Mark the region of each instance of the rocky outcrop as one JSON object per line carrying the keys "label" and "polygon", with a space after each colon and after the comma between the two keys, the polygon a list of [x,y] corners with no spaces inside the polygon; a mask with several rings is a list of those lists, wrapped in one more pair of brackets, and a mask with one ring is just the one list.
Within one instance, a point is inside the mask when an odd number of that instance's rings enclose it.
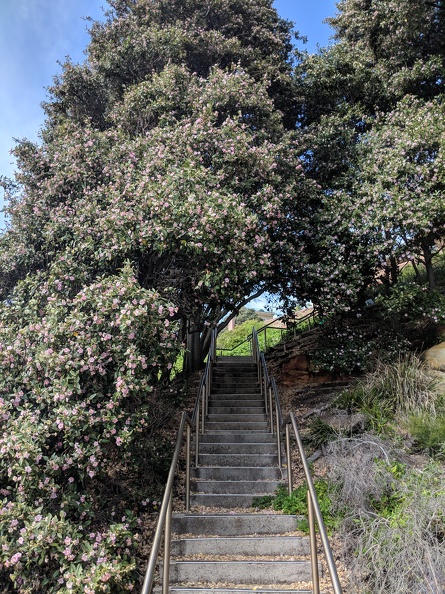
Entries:
{"label": "rocky outcrop", "polygon": [[445,342],[442,342],[432,347],[423,353],[423,359],[427,362],[430,367],[439,371],[445,372]]}

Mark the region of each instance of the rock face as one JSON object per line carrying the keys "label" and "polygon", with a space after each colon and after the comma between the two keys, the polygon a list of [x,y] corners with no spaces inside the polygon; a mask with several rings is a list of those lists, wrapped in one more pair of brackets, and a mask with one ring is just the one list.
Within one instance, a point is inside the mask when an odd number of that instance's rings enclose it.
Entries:
{"label": "rock face", "polygon": [[437,370],[441,371],[445,371],[445,341],[432,347],[423,353],[423,357],[430,367]]}

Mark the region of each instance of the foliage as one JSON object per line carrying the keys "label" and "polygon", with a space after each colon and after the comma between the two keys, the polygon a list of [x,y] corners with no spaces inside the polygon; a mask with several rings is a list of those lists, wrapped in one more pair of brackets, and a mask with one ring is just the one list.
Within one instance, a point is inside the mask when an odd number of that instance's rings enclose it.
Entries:
{"label": "foliage", "polygon": [[47,116],[39,144],[21,140],[14,151],[18,161],[17,185],[9,185],[8,229],[0,238],[0,320],[1,398],[0,465],[2,560],[0,583],[4,592],[121,592],[136,588],[140,580],[140,514],[152,506],[158,482],[162,481],[170,446],[158,434],[177,402],[166,386],[185,348],[187,372],[200,366],[208,348],[210,330],[264,289],[280,286],[280,253],[296,258],[293,230],[300,207],[317,189],[313,181],[306,181],[293,128],[297,106],[291,93],[290,24],[279,18],[270,0],[237,1],[169,0],[158,2],[111,0],[105,24],[93,23],[86,61],[78,66],[66,60],[44,107]]}
{"label": "foliage", "polygon": [[325,312],[349,310],[366,301],[368,289],[382,283],[387,290],[397,282],[401,263],[412,260],[425,268],[430,289],[436,285],[434,260],[444,241],[443,158],[444,141],[443,88],[445,79],[444,30],[445,21],[442,3],[433,2],[344,0],[337,5],[337,13],[329,22],[336,31],[336,43],[314,55],[298,51],[294,80],[297,95],[302,101],[299,121],[303,134],[305,172],[320,185],[320,193],[301,220],[301,233],[306,240],[300,254],[301,270],[289,278],[289,284],[300,297],[313,299],[318,309]]}
{"label": "foliage", "polygon": [[354,386],[341,393],[334,401],[334,405],[348,411],[359,411],[367,417],[367,428],[379,434],[389,434],[392,430],[392,424],[395,419],[400,419],[408,414],[411,419],[411,426],[417,426],[420,432],[421,424],[420,419],[428,417],[434,426],[433,418],[441,409],[443,405],[441,395],[438,387],[437,378],[427,365],[416,356],[412,354],[400,355],[394,360],[386,361],[378,360],[374,369],[358,380]]}
{"label": "foliage", "polygon": [[[171,322],[176,310],[156,293],[140,287],[129,264],[118,275],[103,278],[79,290],[73,298],[69,298],[69,280],[62,260],[58,275],[47,280],[29,277],[17,285],[8,303],[3,303],[0,312],[1,392],[0,475],[2,502],[0,525],[3,546],[0,579],[3,591],[90,592],[130,590],[137,578],[134,556],[139,544],[138,517],[116,505],[109,493],[110,486],[117,481],[116,472],[125,476],[131,463],[131,474],[147,469],[143,443],[164,417],[156,388],[160,371],[174,364],[178,353],[178,343],[174,335],[178,323]],[[152,447],[153,460],[149,466],[159,474],[155,459],[163,459]],[[141,513],[143,505],[122,497]]]}
{"label": "foliage", "polygon": [[428,290],[426,286],[421,286],[412,280],[404,280],[399,282],[390,290],[389,295],[380,295],[376,298],[376,302],[383,307],[383,315],[393,320],[400,322],[411,320],[424,321],[428,321],[434,324],[445,322],[445,297],[439,290]]}
{"label": "foliage", "polygon": [[[297,522],[298,529],[308,533],[309,529],[307,518],[307,496],[308,488],[305,482],[289,494],[285,486],[279,486],[274,496],[265,496],[261,498],[255,498],[253,506],[262,509],[272,506],[274,510],[281,511],[286,514],[301,516],[306,516],[303,518],[299,518]],[[331,487],[328,482],[323,479],[317,479],[314,484],[317,494],[318,501],[325,525],[328,531],[332,531],[339,522],[340,515],[333,515],[331,501]]]}
{"label": "foliage", "polygon": [[320,418],[316,417],[310,424],[308,428],[308,431],[305,437],[312,447],[317,448],[321,447],[328,442],[334,440],[339,436],[338,432]]}
{"label": "foliage", "polygon": [[[418,263],[414,260],[408,265],[404,266],[400,273],[399,282],[416,282],[420,285],[425,285],[429,282],[424,268],[419,268]],[[445,286],[445,255],[443,250],[437,252],[434,257],[434,271],[438,287],[439,286]]]}
{"label": "foliage", "polygon": [[443,512],[445,500],[445,485],[442,467],[432,464],[422,469],[410,468],[398,461],[391,446],[370,435],[361,438],[333,444],[328,451],[328,479],[338,487],[331,491],[334,509],[341,509],[344,513],[341,528],[335,533],[343,545],[343,554],[348,566],[349,580],[356,592],[377,594],[389,591],[399,594],[417,594],[421,592],[441,593],[445,566],[443,540],[445,533],[445,518]]}
{"label": "foliage", "polygon": [[438,398],[437,385],[437,378],[428,366],[416,356],[412,355],[400,356],[391,363],[378,362],[373,372],[366,375],[361,384],[364,393],[370,398],[381,404],[386,404],[394,413],[407,412],[426,412],[431,414],[435,413]]}
{"label": "foliage", "polygon": [[256,321],[260,321],[261,319],[258,314],[256,310],[244,307],[242,307],[239,312],[237,316],[235,318],[235,325],[240,325],[249,320]]}
{"label": "foliage", "polygon": [[423,451],[436,458],[444,459],[445,455],[445,417],[443,408],[437,416],[432,416],[426,413],[419,415],[412,415],[408,417],[407,427],[411,436],[415,439],[415,445],[416,449]]}
{"label": "foliage", "polygon": [[10,197],[10,227],[1,239],[0,276],[4,299],[28,271],[45,274],[62,255],[78,271],[73,277],[84,284],[101,274],[112,274],[128,259],[134,264],[141,286],[155,289],[178,308],[177,317],[182,320],[181,339],[187,340],[188,371],[200,366],[208,348],[210,330],[249,301],[250,295],[279,287],[281,253],[295,257],[293,229],[300,206],[317,189],[314,183],[305,179],[295,133],[289,131],[293,105],[289,51],[290,26],[271,7],[271,0],[256,0],[246,5],[235,0],[218,0],[210,8],[206,2],[170,0],[161,3],[114,1],[106,24],[93,24],[87,62],[79,67],[67,62],[53,84],[41,146],[23,140],[17,147],[19,191]]}
{"label": "foliage", "polygon": [[[248,339],[252,332],[252,328],[259,330],[265,326],[264,320],[248,320],[237,326],[232,330],[224,332],[218,336],[217,345],[217,349],[225,349],[230,350],[230,353],[227,352],[224,354],[237,355],[251,355],[251,344],[249,340],[243,344],[239,344]],[[266,343],[266,337],[264,331],[259,332],[258,336],[260,349],[265,352],[268,348],[280,342],[282,333],[281,329],[273,328],[267,328],[267,346]]]}
{"label": "foliage", "polygon": [[323,319],[321,323],[321,332],[318,345],[312,352],[312,359],[314,367],[317,371],[325,371],[343,373],[365,372],[373,369],[375,362],[379,355],[384,356],[386,360],[391,360],[397,356],[399,352],[407,350],[408,343],[402,336],[398,336],[388,324],[383,325],[372,313],[368,314],[363,310],[359,310],[354,317],[338,315]]}

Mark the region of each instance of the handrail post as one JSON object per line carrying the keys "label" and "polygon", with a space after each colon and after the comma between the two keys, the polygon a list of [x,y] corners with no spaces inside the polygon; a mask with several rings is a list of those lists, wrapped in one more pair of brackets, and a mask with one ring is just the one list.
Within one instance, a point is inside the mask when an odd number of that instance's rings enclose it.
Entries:
{"label": "handrail post", "polygon": [[173,495],[170,491],[170,497],[165,521],[164,540],[164,556],[163,575],[162,590],[162,594],[168,594],[169,590],[170,562],[171,529],[172,519]]}
{"label": "handrail post", "polygon": [[190,473],[191,451],[191,428],[189,424],[187,424],[186,431],[186,485],[185,500],[185,504],[186,512],[190,512]]}
{"label": "handrail post", "polygon": [[310,536],[311,564],[312,574],[313,590],[313,594],[320,594],[319,583],[318,558],[317,550],[316,533],[315,526],[314,509],[310,491],[308,490],[307,492],[308,520]]}
{"label": "handrail post", "polygon": [[293,489],[292,472],[291,452],[290,443],[290,428],[288,423],[286,423],[286,449],[287,463],[288,485],[288,491],[290,495]]}
{"label": "handrail post", "polygon": [[275,405],[276,413],[276,427],[277,445],[278,465],[281,470],[282,465],[281,450],[281,444],[280,427],[279,416],[278,411],[276,406]]}
{"label": "handrail post", "polygon": [[199,416],[198,414],[197,421],[197,425],[195,429],[195,466],[198,467],[199,465]]}
{"label": "handrail post", "polygon": [[270,430],[273,436],[274,432],[273,411],[272,392],[272,387],[269,381],[268,395],[269,393],[269,401],[270,421]]}
{"label": "handrail post", "polygon": [[206,416],[208,413],[208,404],[209,400],[210,384],[210,368],[211,362],[207,370],[206,386],[205,393],[205,410]]}
{"label": "handrail post", "polygon": [[313,480],[311,476],[308,462],[304,454],[304,450],[301,438],[295,418],[292,412],[290,412],[289,417],[292,424],[295,436],[297,442],[297,446],[301,456],[301,460],[303,467],[314,508],[314,512],[317,522],[324,551],[326,561],[330,575],[331,581],[335,594],[341,594],[342,591],[331,548],[330,547],[324,522],[317,500],[317,496]]}
{"label": "handrail post", "polygon": [[201,410],[202,415],[201,418],[201,433],[203,436],[205,429],[205,396],[206,386],[204,385],[202,394],[201,399],[202,397]]}
{"label": "handrail post", "polygon": [[265,412],[267,416],[269,413],[268,391],[267,388],[267,380],[265,371],[263,370],[262,384],[263,388],[262,393],[264,394]]}

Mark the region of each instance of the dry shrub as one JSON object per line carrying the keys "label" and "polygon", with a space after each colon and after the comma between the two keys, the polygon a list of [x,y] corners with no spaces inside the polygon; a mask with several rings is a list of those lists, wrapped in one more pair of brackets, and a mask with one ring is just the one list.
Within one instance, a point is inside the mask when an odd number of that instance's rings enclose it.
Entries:
{"label": "dry shrub", "polygon": [[337,441],[329,445],[327,457],[329,478],[339,486],[333,495],[334,505],[343,512],[344,518],[339,534],[343,547],[344,561],[350,572],[350,589],[358,594],[444,594],[445,588],[445,478],[442,466],[430,465],[421,470],[408,467],[397,458],[392,447],[373,435],[366,435],[360,438]]}

